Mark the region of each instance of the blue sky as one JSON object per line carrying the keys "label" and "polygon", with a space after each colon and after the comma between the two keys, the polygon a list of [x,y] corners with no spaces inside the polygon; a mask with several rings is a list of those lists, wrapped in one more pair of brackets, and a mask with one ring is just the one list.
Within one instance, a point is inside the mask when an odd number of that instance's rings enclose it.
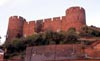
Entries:
{"label": "blue sky", "polygon": [[69,8],[69,7],[76,6],[80,6],[84,8],[85,8],[86,12],[86,19],[87,25],[93,25],[99,27],[100,27],[100,0],[0,0],[0,36],[2,37],[1,42],[2,43],[3,43],[5,39],[4,35],[5,37],[8,25],[8,21],[10,20],[8,20],[10,16],[14,16],[15,15],[24,17],[27,21],[35,20],[39,19],[50,18],[54,17],[63,16],[65,15],[65,10]]}

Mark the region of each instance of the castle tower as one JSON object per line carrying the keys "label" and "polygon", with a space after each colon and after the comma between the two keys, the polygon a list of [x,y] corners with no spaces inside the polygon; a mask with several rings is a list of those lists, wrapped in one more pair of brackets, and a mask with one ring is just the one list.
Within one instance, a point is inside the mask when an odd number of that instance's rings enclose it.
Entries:
{"label": "castle tower", "polygon": [[76,29],[78,32],[82,26],[86,25],[85,12],[85,10],[81,7],[72,7],[66,10],[66,22],[63,22],[67,25],[65,26],[64,26],[66,30],[67,30],[72,27]]}
{"label": "castle tower", "polygon": [[25,19],[21,18],[23,17],[17,16],[11,16],[9,19],[8,29],[7,34],[7,39],[5,40],[9,40],[9,41],[15,38],[19,38],[22,37],[23,33],[22,35],[23,31],[23,26]]}

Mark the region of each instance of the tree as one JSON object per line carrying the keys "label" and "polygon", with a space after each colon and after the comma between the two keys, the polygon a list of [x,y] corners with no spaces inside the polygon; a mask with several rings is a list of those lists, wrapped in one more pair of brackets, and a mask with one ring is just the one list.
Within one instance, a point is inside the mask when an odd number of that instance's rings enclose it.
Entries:
{"label": "tree", "polygon": [[67,44],[65,43],[74,43],[78,42],[77,38],[78,40],[78,34],[77,36],[76,29],[74,28],[70,28],[66,33],[65,38],[63,42],[63,43]]}

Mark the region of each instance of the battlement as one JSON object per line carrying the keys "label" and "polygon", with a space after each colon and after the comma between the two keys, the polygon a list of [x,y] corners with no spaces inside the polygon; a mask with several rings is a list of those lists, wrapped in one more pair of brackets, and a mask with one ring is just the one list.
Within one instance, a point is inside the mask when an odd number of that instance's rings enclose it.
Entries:
{"label": "battlement", "polygon": [[10,20],[14,20],[12,19],[17,20],[26,21],[23,17],[19,16],[12,16],[8,19]]}
{"label": "battlement", "polygon": [[35,25],[35,21],[29,21],[29,24],[34,23]]}
{"label": "battlement", "polygon": [[41,22],[45,23],[46,22],[51,22],[55,21],[59,20],[57,21],[65,19],[66,16],[60,16],[62,17],[58,17],[48,18],[44,19],[34,20],[27,22],[28,23],[34,22],[36,25],[37,22]]}
{"label": "battlement", "polygon": [[12,16],[8,19],[18,19],[18,16]]}
{"label": "battlement", "polygon": [[44,19],[44,22],[51,22],[53,20],[50,18],[46,18],[48,19]]}
{"label": "battlement", "polygon": [[67,9],[67,11],[76,10],[84,10],[85,12],[84,8],[77,6],[73,7],[71,7]]}
{"label": "battlement", "polygon": [[8,30],[7,35],[8,33],[9,38],[11,38],[11,39],[16,37],[16,36],[20,34],[23,38],[23,36],[26,36],[24,37],[29,36],[35,33],[44,32],[50,30],[56,32],[63,31],[67,31],[69,28],[74,27],[78,32],[82,26],[86,25],[85,15],[85,11],[84,8],[80,7],[71,7],[65,11],[66,13],[66,15],[64,16],[50,18],[42,19],[34,21],[35,20],[27,22],[23,17],[19,16],[11,16],[9,19]]}
{"label": "battlement", "polygon": [[54,18],[49,18],[36,20],[29,21],[29,23],[32,22],[36,23],[39,22],[44,22],[42,23],[46,22],[50,22],[58,20],[62,20],[62,17],[52,17]]}
{"label": "battlement", "polygon": [[60,17],[55,17],[54,16],[53,21],[58,20],[60,20]]}
{"label": "battlement", "polygon": [[81,12],[85,13],[85,12],[84,8],[80,7],[76,6],[78,7],[70,7],[70,8],[66,10],[66,15],[76,12]]}

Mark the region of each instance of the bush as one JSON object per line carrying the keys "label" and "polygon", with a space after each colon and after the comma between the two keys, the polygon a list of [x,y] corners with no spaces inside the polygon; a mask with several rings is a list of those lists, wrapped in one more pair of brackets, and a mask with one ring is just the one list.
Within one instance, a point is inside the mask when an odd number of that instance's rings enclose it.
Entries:
{"label": "bush", "polygon": [[82,28],[80,34],[80,36],[84,36],[87,37],[85,36],[90,37],[99,37],[100,35],[100,31],[96,29],[96,28],[92,26],[93,27],[85,26],[83,27]]}

